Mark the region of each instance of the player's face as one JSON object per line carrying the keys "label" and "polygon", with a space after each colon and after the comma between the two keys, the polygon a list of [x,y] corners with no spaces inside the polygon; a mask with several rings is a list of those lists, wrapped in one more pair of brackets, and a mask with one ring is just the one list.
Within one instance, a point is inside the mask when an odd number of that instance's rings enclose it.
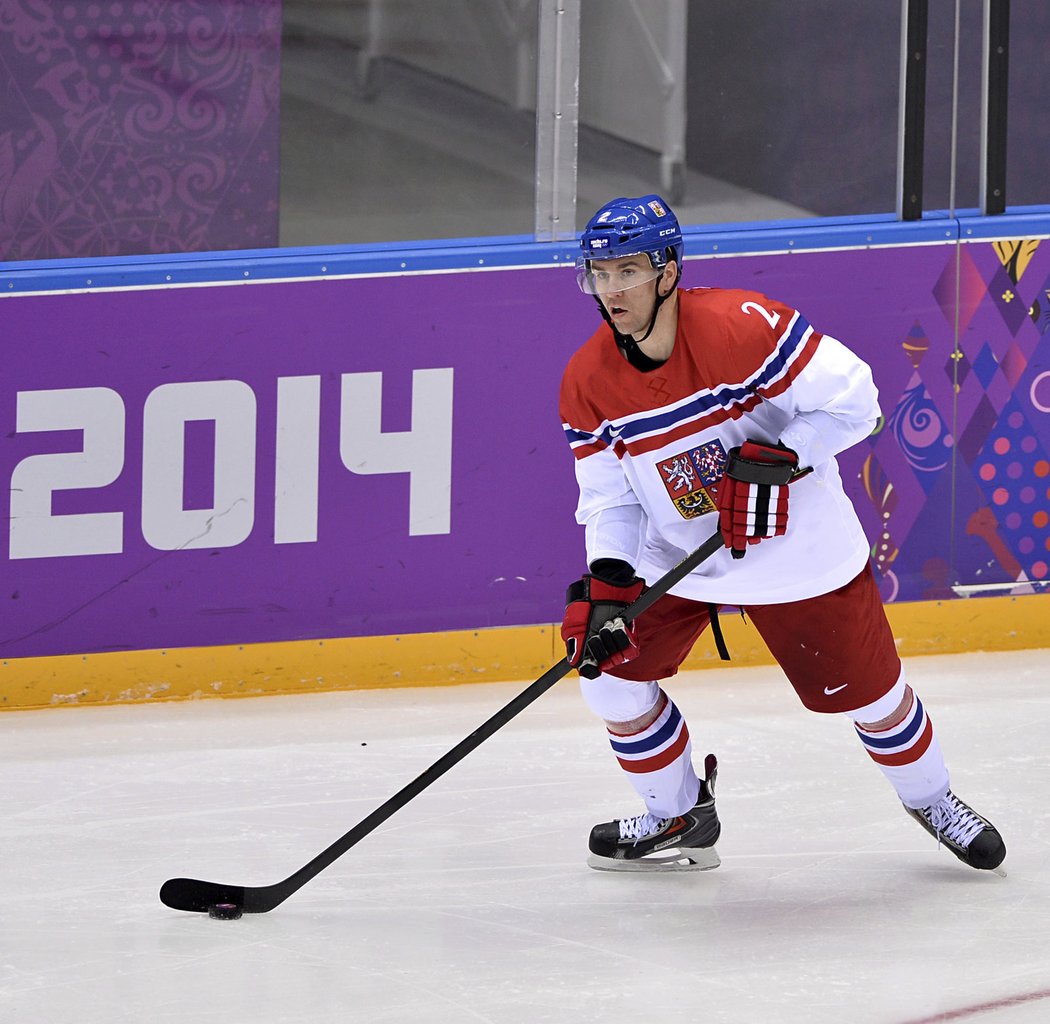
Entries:
{"label": "player's face", "polygon": [[647,327],[652,316],[656,297],[655,289],[651,284],[662,272],[652,267],[647,256],[637,255],[608,260],[591,260],[588,276],[589,290],[598,296],[617,329],[623,334],[632,334]]}

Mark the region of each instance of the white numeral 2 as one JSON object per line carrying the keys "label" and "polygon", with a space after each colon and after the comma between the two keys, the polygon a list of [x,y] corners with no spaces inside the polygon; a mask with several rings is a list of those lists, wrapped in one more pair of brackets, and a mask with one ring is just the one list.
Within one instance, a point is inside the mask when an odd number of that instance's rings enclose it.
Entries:
{"label": "white numeral 2", "polygon": [[775,329],[781,318],[780,314],[769,310],[762,306],[752,301],[747,301],[741,305],[742,312],[749,315],[752,310],[758,313],[769,323],[771,329]]}
{"label": "white numeral 2", "polygon": [[123,547],[123,515],[120,511],[68,514],[55,514],[52,510],[53,494],[64,490],[105,487],[117,479],[124,465],[125,407],[117,391],[103,387],[21,392],[17,395],[16,432],[82,431],[81,451],[32,455],[20,460],[10,479],[10,555],[12,559],[121,552]]}

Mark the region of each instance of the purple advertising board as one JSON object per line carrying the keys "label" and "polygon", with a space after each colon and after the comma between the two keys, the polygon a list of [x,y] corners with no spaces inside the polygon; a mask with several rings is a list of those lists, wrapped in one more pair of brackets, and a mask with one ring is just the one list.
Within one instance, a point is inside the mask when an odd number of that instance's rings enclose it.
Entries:
{"label": "purple advertising board", "polygon": [[8,361],[2,400],[2,473],[12,484],[11,540],[5,547],[1,652],[6,658],[44,654],[428,631],[540,621],[555,616],[567,576],[581,564],[579,532],[572,522],[574,476],[557,415],[558,376],[573,341],[590,329],[594,317],[568,273],[534,270],[11,298],[0,309]]}
{"label": "purple advertising board", "polygon": [[[583,533],[573,520],[576,497],[572,463],[557,415],[557,390],[564,363],[600,320],[566,268],[534,268],[10,296],[0,301],[6,367],[0,387],[0,472],[11,488],[7,538],[0,549],[0,657],[9,657],[426,632],[559,621],[565,584],[583,569]],[[887,601],[955,596],[959,585],[1019,586],[1046,576],[1050,378],[1046,344],[1050,246],[988,242],[688,260],[685,284],[754,288],[798,306],[817,329],[836,336],[872,363],[885,417],[871,437],[841,457],[844,478],[872,542],[874,563]]]}
{"label": "purple advertising board", "polygon": [[1050,253],[1050,244],[1033,239],[799,254],[700,264],[704,283],[723,286],[733,283],[768,291],[802,309],[815,326],[847,343],[872,366],[884,417],[870,437],[839,457],[844,482],[872,543],[873,563],[885,601],[944,599],[974,594],[1030,593],[1050,576]]}

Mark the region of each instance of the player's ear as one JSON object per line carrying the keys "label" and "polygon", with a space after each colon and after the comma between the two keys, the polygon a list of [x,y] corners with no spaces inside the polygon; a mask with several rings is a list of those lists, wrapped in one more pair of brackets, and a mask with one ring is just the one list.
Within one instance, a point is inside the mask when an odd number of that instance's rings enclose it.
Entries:
{"label": "player's ear", "polygon": [[671,290],[674,286],[678,275],[678,267],[676,261],[672,259],[667,261],[662,271],[659,279],[660,293],[669,295]]}

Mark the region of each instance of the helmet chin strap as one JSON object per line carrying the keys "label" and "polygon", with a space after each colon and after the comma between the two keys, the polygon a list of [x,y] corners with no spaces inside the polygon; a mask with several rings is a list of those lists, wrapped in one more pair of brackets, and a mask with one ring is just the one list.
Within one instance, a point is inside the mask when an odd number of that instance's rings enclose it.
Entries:
{"label": "helmet chin strap", "polygon": [[616,344],[633,366],[643,370],[654,369],[662,363],[652,359],[640,350],[639,345],[648,339],[654,329],[661,306],[675,292],[682,273],[676,266],[676,276],[672,286],[666,294],[661,295],[659,289],[659,278],[656,279],[654,309],[648,326],[641,338],[636,338],[631,334],[622,334],[613,323],[611,316],[599,297],[595,296],[601,315],[612,330]]}

